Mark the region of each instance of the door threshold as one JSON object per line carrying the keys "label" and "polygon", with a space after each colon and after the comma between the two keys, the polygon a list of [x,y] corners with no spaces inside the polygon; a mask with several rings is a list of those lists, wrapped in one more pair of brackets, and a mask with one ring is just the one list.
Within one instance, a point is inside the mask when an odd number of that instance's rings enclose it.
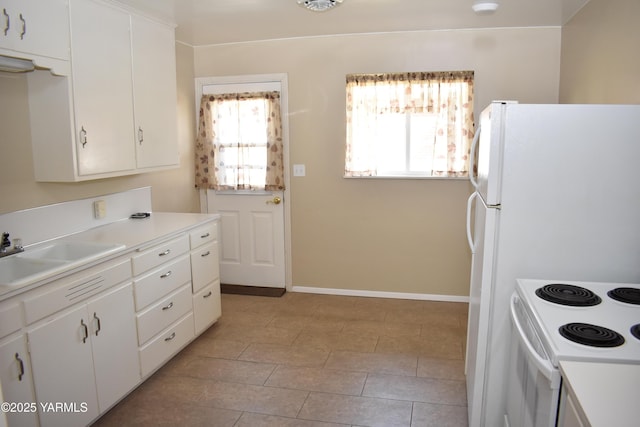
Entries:
{"label": "door threshold", "polygon": [[279,288],[256,286],[239,285],[225,284],[221,284],[220,287],[221,293],[226,294],[252,295],[255,296],[280,297],[285,294],[286,290],[285,288]]}

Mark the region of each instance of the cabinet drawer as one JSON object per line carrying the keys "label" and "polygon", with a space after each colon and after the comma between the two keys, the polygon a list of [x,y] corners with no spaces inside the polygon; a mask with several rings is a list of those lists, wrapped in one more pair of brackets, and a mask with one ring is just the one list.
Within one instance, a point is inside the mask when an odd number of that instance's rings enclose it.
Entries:
{"label": "cabinet drawer", "polygon": [[133,271],[133,275],[138,275],[173,259],[189,251],[189,243],[187,234],[145,250],[139,254],[132,257]]}
{"label": "cabinet drawer", "polygon": [[221,315],[220,281],[216,279],[216,281],[203,289],[199,292],[193,295],[193,306],[195,333],[198,335],[217,320]]}
{"label": "cabinet drawer", "polygon": [[140,353],[141,371],[143,378],[152,372],[171,356],[181,349],[185,345],[194,338],[193,319],[193,314],[189,313],[180,320],[172,325],[141,348]]}
{"label": "cabinet drawer", "polygon": [[134,291],[136,307],[136,311],[140,310],[186,283],[190,281],[191,275],[189,257],[185,255],[152,271],[148,274],[134,281]]}
{"label": "cabinet drawer", "polygon": [[193,291],[196,292],[213,281],[219,278],[219,269],[218,246],[215,242],[199,248],[191,252],[191,267]]}
{"label": "cabinet drawer", "polygon": [[181,288],[137,315],[138,335],[138,344],[142,345],[156,334],[192,310],[192,296],[190,287],[186,284]]}
{"label": "cabinet drawer", "polygon": [[213,242],[217,240],[217,225],[215,222],[199,228],[189,233],[190,246],[193,249],[207,243]]}
{"label": "cabinet drawer", "polygon": [[0,305],[0,338],[8,335],[20,329],[22,325],[20,307],[18,302],[12,302],[12,303]]}
{"label": "cabinet drawer", "polygon": [[48,286],[46,291],[24,300],[25,317],[27,325],[99,293],[116,285],[131,279],[131,267],[130,262],[127,258],[114,263],[105,263],[109,267],[100,265],[75,274],[52,283],[52,286]]}

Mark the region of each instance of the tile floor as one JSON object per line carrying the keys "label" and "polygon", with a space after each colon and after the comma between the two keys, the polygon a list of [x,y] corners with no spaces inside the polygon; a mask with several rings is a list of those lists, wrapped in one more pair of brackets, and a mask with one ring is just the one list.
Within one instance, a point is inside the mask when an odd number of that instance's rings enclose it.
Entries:
{"label": "tile floor", "polygon": [[298,426],[302,427],[339,426],[425,426],[452,427],[467,426],[467,414],[463,356],[466,332],[467,304],[426,301],[385,299],[295,293],[287,293],[280,298],[222,294],[223,317],[214,325],[97,422],[97,426]]}

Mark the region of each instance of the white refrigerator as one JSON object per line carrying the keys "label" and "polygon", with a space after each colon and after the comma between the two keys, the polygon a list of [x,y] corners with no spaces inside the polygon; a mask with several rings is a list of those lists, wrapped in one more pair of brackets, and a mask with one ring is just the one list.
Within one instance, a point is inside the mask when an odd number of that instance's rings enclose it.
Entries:
{"label": "white refrigerator", "polygon": [[509,316],[509,299],[515,288],[516,278],[639,283],[640,274],[640,105],[531,105],[502,101],[492,103],[481,113],[479,130],[472,149],[472,159],[477,158],[478,172],[472,181],[475,190],[467,204],[467,232],[472,255],[466,365],[467,392],[470,427],[496,427],[505,425],[506,397],[511,331]]}

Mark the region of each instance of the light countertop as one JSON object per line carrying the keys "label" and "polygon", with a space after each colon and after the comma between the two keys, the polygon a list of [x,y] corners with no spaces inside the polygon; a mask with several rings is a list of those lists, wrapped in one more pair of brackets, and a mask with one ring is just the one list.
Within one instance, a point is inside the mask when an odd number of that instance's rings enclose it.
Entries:
{"label": "light countertop", "polygon": [[[81,269],[133,252],[143,250],[161,242],[172,238],[179,234],[220,218],[218,214],[175,213],[153,212],[150,217],[141,219],[124,219],[70,235],[60,237],[60,241],[84,242],[122,245],[123,248],[104,257],[83,265],[79,267],[75,266],[69,269],[57,270],[44,277],[39,277],[34,281],[29,281],[18,286],[0,286],[0,301],[4,300],[75,272]],[[35,245],[25,248],[25,252],[35,248],[40,245]],[[41,245],[51,244],[55,241],[48,241]]]}
{"label": "light countertop", "polygon": [[635,427],[639,425],[638,408],[638,397],[640,393],[640,365],[560,361],[560,369],[566,385],[577,402],[579,410],[592,427]]}

